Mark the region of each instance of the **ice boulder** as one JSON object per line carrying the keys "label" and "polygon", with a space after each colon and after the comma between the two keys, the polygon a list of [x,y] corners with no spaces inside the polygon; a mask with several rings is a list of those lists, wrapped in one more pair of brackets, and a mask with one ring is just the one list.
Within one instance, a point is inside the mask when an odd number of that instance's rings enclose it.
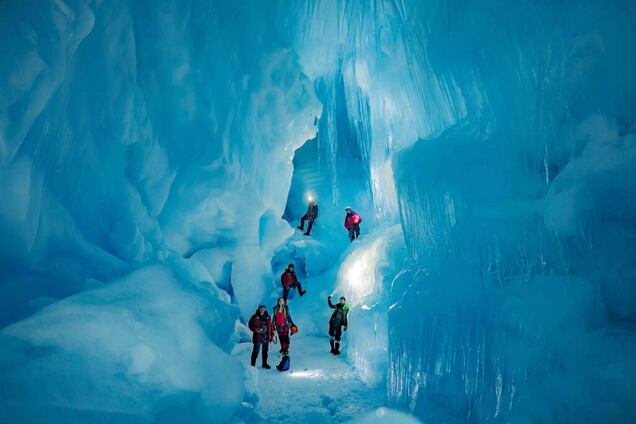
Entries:
{"label": "ice boulder", "polygon": [[238,308],[220,300],[210,283],[184,280],[164,265],[144,267],[121,279],[51,304],[29,318],[4,328],[1,333],[0,362],[1,395],[0,422],[65,421],[172,422],[225,421],[239,409],[244,396],[243,367],[227,354],[238,313]]}

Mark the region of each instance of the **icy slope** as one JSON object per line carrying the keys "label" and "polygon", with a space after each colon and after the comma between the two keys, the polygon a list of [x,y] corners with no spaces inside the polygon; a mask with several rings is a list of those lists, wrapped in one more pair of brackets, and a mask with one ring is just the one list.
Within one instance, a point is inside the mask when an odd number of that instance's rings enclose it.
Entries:
{"label": "icy slope", "polygon": [[184,421],[214,420],[220,422],[229,419],[239,407],[244,396],[242,368],[237,362],[230,360],[220,347],[227,349],[234,327],[216,327],[217,322],[233,322],[238,314],[238,309],[227,304],[222,292],[217,295],[211,285],[194,281],[184,284],[188,277],[161,265],[139,269],[123,279],[57,302],[30,318],[4,328],[1,333],[3,346],[0,367],[3,371],[2,405],[0,419],[4,422],[34,422],[44,420],[67,422],[114,420],[120,422]]}

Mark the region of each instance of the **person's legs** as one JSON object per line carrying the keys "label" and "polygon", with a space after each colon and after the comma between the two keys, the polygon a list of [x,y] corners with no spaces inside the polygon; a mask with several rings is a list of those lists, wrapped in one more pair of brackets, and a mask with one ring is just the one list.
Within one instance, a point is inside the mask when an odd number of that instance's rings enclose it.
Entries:
{"label": "person's legs", "polygon": [[264,342],[263,344],[262,342],[262,367],[267,369],[272,368],[268,365],[267,361],[268,359],[268,350],[269,344],[268,342]]}
{"label": "person's legs", "polygon": [[282,335],[279,337],[281,344],[281,348],[282,354],[287,354],[289,349],[290,344],[290,340],[289,335]]}
{"label": "person's legs", "polygon": [[306,290],[303,290],[300,282],[299,282],[295,284],[295,288],[297,288],[297,290],[300,296],[303,296],[306,292]]}
{"label": "person's legs", "polygon": [[254,366],[255,366],[257,357],[258,357],[259,351],[261,347],[261,343],[257,341],[256,341],[254,342],[253,343],[253,347],[251,357],[251,365]]}
{"label": "person's legs", "polygon": [[353,228],[351,229],[349,229],[348,232],[350,240],[351,241],[353,241],[355,237],[354,238],[355,234]]}
{"label": "person's legs", "polygon": [[340,345],[340,344],[342,329],[341,325],[337,325],[335,331],[334,338],[335,336],[335,344],[334,355],[338,355],[341,353],[339,349]]}
{"label": "person's legs", "polygon": [[354,226],[355,238],[358,238],[360,234],[360,228],[358,224],[355,224]]}
{"label": "person's legs", "polygon": [[334,342],[335,338],[334,336],[335,334],[335,329],[332,323],[330,323],[329,328],[330,344],[331,348],[330,353],[334,354],[335,348]]}
{"label": "person's legs", "polygon": [[[305,222],[308,218],[309,217],[305,214],[301,219],[300,225],[296,228],[300,228],[298,229],[303,230],[304,228],[304,224]],[[310,220],[310,225],[309,230],[311,227],[311,222]]]}
{"label": "person's legs", "polygon": [[288,298],[289,292],[289,287],[283,286],[283,298],[285,301],[286,302]]}
{"label": "person's legs", "polygon": [[312,229],[314,224],[314,220],[313,218],[309,218],[309,221],[307,231],[306,230],[305,235],[310,235]]}

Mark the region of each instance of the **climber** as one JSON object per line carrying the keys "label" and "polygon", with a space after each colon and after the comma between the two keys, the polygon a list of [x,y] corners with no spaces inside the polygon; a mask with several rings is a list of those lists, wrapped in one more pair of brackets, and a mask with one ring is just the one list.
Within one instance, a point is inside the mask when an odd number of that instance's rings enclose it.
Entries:
{"label": "climber", "polygon": [[346,304],[346,300],[344,296],[340,297],[339,303],[334,305],[331,301],[331,296],[328,296],[328,306],[334,310],[329,322],[329,330],[331,350],[330,353],[337,355],[341,353],[339,349],[342,331],[344,326],[344,331],[346,331],[348,323],[347,316],[350,308]]}
{"label": "climber", "polygon": [[273,322],[281,344],[280,353],[287,356],[290,344],[290,331],[292,335],[297,333],[297,328],[293,321],[288,307],[284,298],[279,298],[277,305],[273,308]]}
{"label": "climber", "polygon": [[288,268],[284,272],[281,277],[281,282],[283,289],[283,300],[287,301],[290,290],[296,288],[301,297],[306,293],[306,290],[303,290],[301,284],[298,279],[294,271],[294,264],[289,263]]}
{"label": "climber", "polygon": [[360,233],[360,228],[359,224],[362,222],[362,218],[354,211],[349,207],[345,208],[346,215],[344,223],[345,228],[348,230],[350,242],[359,237]]}
{"label": "climber", "polygon": [[266,305],[260,305],[254,315],[250,318],[248,326],[253,333],[252,341],[253,343],[253,348],[251,356],[251,365],[255,366],[259,351],[262,347],[262,368],[268,369],[272,368],[267,364],[269,343],[274,341],[273,331],[271,319],[266,309]]}
{"label": "climber", "polygon": [[318,206],[316,201],[311,197],[309,197],[309,202],[306,214],[301,218],[300,224],[297,228],[303,231],[304,227],[305,221],[309,221],[307,230],[303,235],[309,236],[314,223],[318,216]]}

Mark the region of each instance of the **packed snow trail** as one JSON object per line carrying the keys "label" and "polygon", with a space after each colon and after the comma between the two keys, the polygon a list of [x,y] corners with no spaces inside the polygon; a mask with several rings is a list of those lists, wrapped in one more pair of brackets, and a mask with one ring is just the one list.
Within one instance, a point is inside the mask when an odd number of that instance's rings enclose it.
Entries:
{"label": "packed snow trail", "polygon": [[[282,356],[278,353],[281,344],[270,344],[268,362],[272,369],[262,369],[260,353],[255,368],[249,367],[252,345],[250,332],[234,350],[233,356],[249,368],[250,377],[258,391],[259,400],[254,406],[254,413],[247,418],[247,422],[320,423],[345,422],[363,415],[385,405],[385,388],[383,384],[367,385],[354,366],[347,360],[349,352],[349,338],[370,324],[354,318],[349,331],[343,333],[340,357],[329,353],[330,347],[327,332],[329,319],[333,311],[327,304],[327,295],[333,295],[336,301],[342,294],[355,303],[356,297],[352,291],[341,292],[338,287],[338,272],[345,257],[366,245],[363,238],[351,244],[339,220],[317,221],[311,237],[305,236],[298,230],[276,249],[272,262],[274,281],[269,293],[264,301],[271,316],[272,306],[282,294],[280,276],[289,263],[295,264],[298,277],[308,294],[300,297],[295,289],[290,291],[289,304],[290,312],[300,331],[298,335],[292,336],[290,350],[291,366],[289,371],[280,372],[276,368]],[[294,227],[298,221],[290,221]],[[370,332],[367,337],[374,339]]]}
{"label": "packed snow trail", "polygon": [[[336,357],[330,354],[328,338],[293,336],[291,342],[290,354],[291,366],[290,371],[280,372],[274,367],[280,362],[279,344],[270,345],[269,360],[270,370],[262,369],[260,355],[257,361],[257,366],[254,370],[258,375],[258,388],[260,399],[254,411],[261,417],[263,422],[305,423],[329,423],[346,421],[384,405],[384,395],[381,389],[368,387],[358,377],[352,366],[346,362],[344,356]],[[234,357],[249,365],[252,343],[243,343]]]}

